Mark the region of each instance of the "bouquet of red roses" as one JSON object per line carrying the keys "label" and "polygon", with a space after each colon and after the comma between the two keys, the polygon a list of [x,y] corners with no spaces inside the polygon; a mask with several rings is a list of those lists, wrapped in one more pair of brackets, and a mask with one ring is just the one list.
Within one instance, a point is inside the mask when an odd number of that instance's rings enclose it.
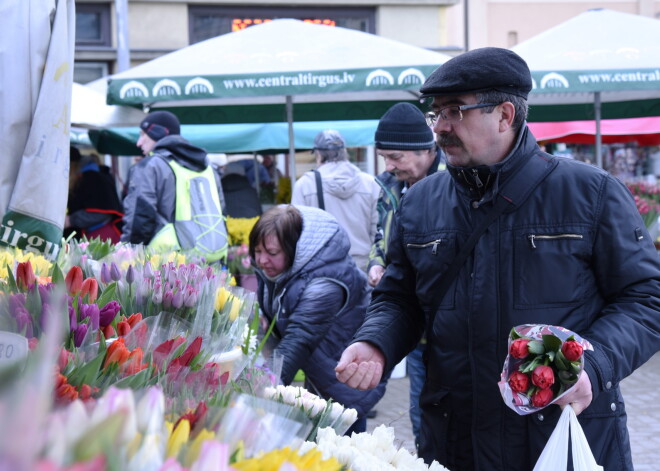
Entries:
{"label": "bouquet of red roses", "polygon": [[509,353],[505,360],[500,380],[498,384],[505,403],[520,415],[533,413],[555,402],[576,383],[584,367],[583,350],[593,350],[591,344],[573,332],[561,327],[546,325],[528,324],[515,327],[510,332],[508,345]]}

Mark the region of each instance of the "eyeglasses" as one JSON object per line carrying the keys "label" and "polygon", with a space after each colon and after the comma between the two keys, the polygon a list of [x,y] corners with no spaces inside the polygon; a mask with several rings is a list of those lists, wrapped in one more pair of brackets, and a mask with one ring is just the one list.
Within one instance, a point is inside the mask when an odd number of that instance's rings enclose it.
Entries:
{"label": "eyeglasses", "polygon": [[490,107],[499,105],[501,103],[480,103],[482,104],[462,105],[453,105],[442,108],[438,110],[438,115],[434,112],[429,112],[425,113],[427,125],[431,127],[435,126],[439,118],[450,123],[456,123],[462,121],[463,117],[462,112],[467,110]]}

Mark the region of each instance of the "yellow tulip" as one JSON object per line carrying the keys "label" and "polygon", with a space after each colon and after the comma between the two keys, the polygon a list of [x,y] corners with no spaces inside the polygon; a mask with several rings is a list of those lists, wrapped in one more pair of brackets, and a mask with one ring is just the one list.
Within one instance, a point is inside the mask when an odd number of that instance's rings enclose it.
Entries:
{"label": "yellow tulip", "polygon": [[232,301],[231,310],[230,308],[229,318],[231,321],[235,321],[241,309],[243,303],[241,302],[243,301],[236,297],[233,297]]}
{"label": "yellow tulip", "polygon": [[167,444],[166,455],[167,458],[172,457],[177,457],[183,445],[188,442],[190,434],[190,425],[189,420],[183,419],[178,424],[170,436]]}
{"label": "yellow tulip", "polygon": [[222,311],[226,303],[229,299],[231,295],[228,290],[221,286],[217,291],[215,301],[215,306],[214,306],[217,311]]}

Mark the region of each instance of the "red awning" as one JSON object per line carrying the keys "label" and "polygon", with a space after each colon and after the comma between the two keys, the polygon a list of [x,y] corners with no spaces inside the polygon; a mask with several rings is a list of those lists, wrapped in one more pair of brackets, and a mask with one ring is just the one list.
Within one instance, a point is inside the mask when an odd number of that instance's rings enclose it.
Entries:
{"label": "red awning", "polygon": [[[645,146],[660,145],[660,117],[645,117],[643,118],[617,119],[601,120],[601,127],[602,143],[619,143],[636,142],[640,145]],[[596,125],[594,121],[568,121],[564,122],[529,122],[528,126],[538,141],[551,142],[559,142],[581,144],[595,144]]]}

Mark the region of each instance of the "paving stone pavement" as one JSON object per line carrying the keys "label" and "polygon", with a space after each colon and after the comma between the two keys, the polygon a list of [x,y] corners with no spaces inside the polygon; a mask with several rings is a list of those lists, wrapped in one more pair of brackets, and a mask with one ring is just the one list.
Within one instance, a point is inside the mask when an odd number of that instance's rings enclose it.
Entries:
{"label": "paving stone pavement", "polygon": [[[620,383],[626,406],[634,467],[636,471],[660,471],[660,352]],[[409,382],[407,377],[389,380],[385,395],[376,406],[377,416],[367,421],[368,431],[373,431],[380,423],[395,428],[395,445],[414,452],[414,440],[408,413],[409,401]]]}

